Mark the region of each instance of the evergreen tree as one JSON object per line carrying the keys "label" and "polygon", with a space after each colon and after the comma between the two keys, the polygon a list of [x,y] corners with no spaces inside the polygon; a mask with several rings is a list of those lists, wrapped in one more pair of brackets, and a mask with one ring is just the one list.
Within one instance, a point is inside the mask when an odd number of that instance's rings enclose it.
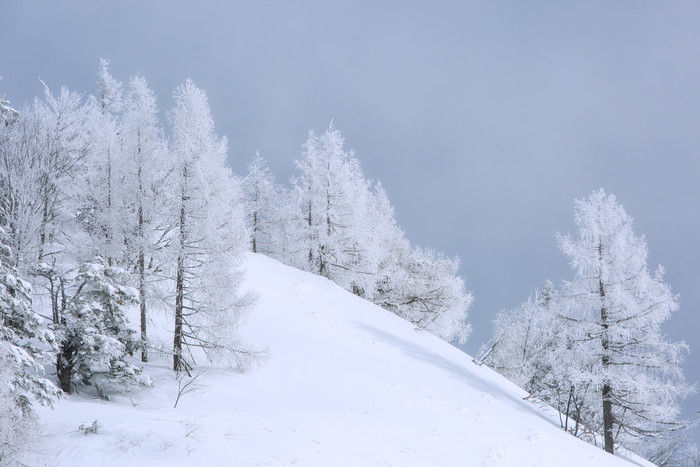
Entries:
{"label": "evergreen tree", "polygon": [[12,252],[4,241],[6,237],[4,230],[0,227],[0,344],[3,349],[3,366],[11,370],[12,377],[11,386],[16,398],[27,392],[42,404],[50,404],[60,394],[53,384],[43,376],[43,362],[48,361],[48,353],[54,345],[54,335],[43,324],[40,316],[32,310],[31,285],[19,276],[18,272],[11,264]]}
{"label": "evergreen tree", "polygon": [[[32,310],[31,285],[21,278],[13,264],[12,251],[8,245],[5,230],[0,227],[0,465],[19,465],[20,460],[25,460],[30,441],[34,438],[38,429],[35,415],[28,395],[43,405],[49,405],[60,396],[60,391],[45,377],[42,363],[48,360],[48,352],[54,345],[53,335],[43,324],[40,316]],[[0,222],[6,222],[4,211],[7,204],[4,193],[0,194]]]}
{"label": "evergreen tree", "polygon": [[67,393],[71,393],[74,386],[80,384],[95,387],[99,395],[106,398],[111,385],[123,389],[133,386],[151,386],[150,378],[142,374],[142,369],[134,366],[127,361],[127,356],[133,355],[140,345],[134,331],[129,328],[125,314],[127,306],[138,304],[138,294],[136,290],[126,285],[128,278],[126,271],[118,267],[108,266],[103,258],[96,258],[91,262],[83,263],[75,279],[76,291],[59,320],[57,335],[60,343],[57,361],[57,374],[62,390]]}

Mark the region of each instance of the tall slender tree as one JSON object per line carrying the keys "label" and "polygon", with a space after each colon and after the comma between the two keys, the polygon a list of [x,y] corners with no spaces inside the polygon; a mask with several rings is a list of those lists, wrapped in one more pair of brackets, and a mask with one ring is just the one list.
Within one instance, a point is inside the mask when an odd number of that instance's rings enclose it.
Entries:
{"label": "tall slender tree", "polygon": [[590,354],[598,364],[587,369],[587,377],[598,390],[605,450],[613,454],[617,442],[632,443],[638,438],[662,437],[682,428],[687,424],[678,420],[679,409],[677,400],[691,393],[691,388],[685,383],[680,365],[686,344],[666,341],[659,328],[678,307],[677,298],[663,279],[663,268],[651,273],[647,266],[648,253],[645,238],[634,235],[631,219],[612,195],[607,195],[602,189],[575,203],[575,219],[579,237],[559,236],[560,249],[568,257],[576,275],[576,279],[565,284],[564,294],[569,300],[563,311],[565,317],[578,331],[578,351]]}
{"label": "tall slender tree", "polygon": [[285,223],[283,216],[284,208],[284,194],[282,188],[275,183],[274,177],[260,153],[256,152],[254,159],[249,163],[247,176],[243,179],[242,186],[247,201],[247,221],[251,231],[251,251],[255,253],[262,253],[273,257],[280,246],[274,243],[282,243],[282,235],[279,231]]}
{"label": "tall slender tree", "polygon": [[170,232],[172,219],[162,215],[171,206],[174,199],[169,189],[174,175],[172,159],[167,158],[167,149],[158,120],[158,112],[155,96],[142,76],[135,76],[130,79],[125,109],[120,128],[123,156],[125,161],[124,184],[130,188],[124,197],[125,205],[121,207],[125,211],[125,236],[128,262],[135,265],[139,294],[141,345],[141,361],[148,361],[148,315],[147,311],[148,303],[152,300],[149,285],[154,283],[165,259],[163,254]]}
{"label": "tall slender tree", "polygon": [[171,114],[173,133],[172,151],[176,161],[178,200],[175,214],[176,238],[174,243],[176,255],[173,354],[173,367],[175,371],[188,371],[194,358],[192,349],[203,349],[209,358],[222,357],[231,359],[232,363],[245,364],[252,354],[241,346],[236,337],[238,325],[252,299],[251,295],[241,293],[242,269],[243,257],[249,236],[246,226],[239,183],[225,164],[227,145],[226,139],[217,138],[205,93],[189,80],[174,91],[176,104]]}
{"label": "tall slender tree", "polygon": [[88,118],[86,128],[89,139],[89,148],[82,173],[79,209],[77,217],[81,220],[83,229],[89,234],[89,245],[80,245],[81,260],[88,260],[97,255],[106,258],[109,264],[125,264],[124,229],[126,219],[124,206],[127,187],[124,182],[125,162],[122,152],[122,139],[120,135],[120,121],[124,104],[122,83],[113,78],[109,70],[109,61],[101,58],[98,70],[98,87],[96,95],[92,95],[88,101]]}

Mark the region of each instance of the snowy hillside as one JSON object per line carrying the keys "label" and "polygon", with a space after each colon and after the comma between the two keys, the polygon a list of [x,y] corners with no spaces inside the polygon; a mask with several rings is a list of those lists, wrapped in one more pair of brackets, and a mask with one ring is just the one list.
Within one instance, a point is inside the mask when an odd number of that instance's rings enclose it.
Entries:
{"label": "snowy hillside", "polygon": [[[252,343],[268,347],[268,361],[244,375],[221,369],[207,369],[198,392],[186,394],[173,409],[178,386],[166,360],[146,365],[146,370],[156,383],[153,389],[136,391],[108,402],[78,395],[59,402],[54,409],[39,410],[44,432],[41,455],[46,466],[290,466],[614,466],[631,464],[563,433],[554,417],[544,415],[532,403],[522,400],[525,393],[492,371],[472,364],[469,356],[391,314],[348,293],[326,280],[285,266],[262,256],[248,255],[248,286],[261,294],[256,311],[241,333]],[[96,434],[84,434],[78,426],[91,424],[95,419],[100,427]],[[637,465],[650,465],[638,459]]]}

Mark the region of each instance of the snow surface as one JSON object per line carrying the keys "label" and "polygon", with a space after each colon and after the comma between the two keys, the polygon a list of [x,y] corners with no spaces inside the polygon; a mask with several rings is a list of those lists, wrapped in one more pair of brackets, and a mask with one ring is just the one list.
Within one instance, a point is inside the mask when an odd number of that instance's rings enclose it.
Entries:
{"label": "snow surface", "polygon": [[[326,279],[293,269],[261,255],[248,255],[248,287],[261,293],[255,312],[241,332],[250,343],[268,347],[268,359],[245,375],[223,368],[206,368],[198,392],[186,394],[173,409],[178,387],[167,360],[146,364],[146,371],[154,380],[155,388],[136,391],[106,402],[84,393],[56,403],[55,409],[39,409],[44,432],[41,453],[46,466],[289,466],[619,466],[632,464],[562,432],[556,417],[523,400],[525,392],[487,368],[474,365],[467,354],[391,314],[343,290]],[[97,434],[84,434],[78,426],[91,424],[96,419],[100,427]],[[652,465],[631,455],[635,465]]]}

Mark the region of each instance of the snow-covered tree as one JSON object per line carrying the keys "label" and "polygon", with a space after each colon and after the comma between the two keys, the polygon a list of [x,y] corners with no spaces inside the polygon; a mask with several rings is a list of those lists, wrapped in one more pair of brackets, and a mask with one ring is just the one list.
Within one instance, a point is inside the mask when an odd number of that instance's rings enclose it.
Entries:
{"label": "snow-covered tree", "polygon": [[328,278],[349,290],[361,294],[357,287],[352,287],[355,277],[364,272],[360,263],[360,251],[362,243],[363,224],[367,206],[368,185],[362,174],[359,164],[352,151],[343,149],[344,139],[339,131],[332,124],[320,137],[311,132],[304,146],[303,158],[295,162],[301,174],[293,180],[298,202],[302,209],[303,221],[297,243],[299,247],[298,264],[301,268]]}
{"label": "snow-covered tree", "polygon": [[465,288],[464,282],[457,272],[459,267],[458,259],[449,258],[432,250],[409,246],[407,241],[403,246],[399,245],[394,256],[384,265],[378,285],[378,290],[375,302],[405,319],[447,341],[457,340],[462,343],[468,338],[471,328],[467,321],[467,311],[473,299],[471,294]]}
{"label": "snow-covered tree", "polygon": [[237,341],[237,329],[252,299],[250,294],[241,293],[242,265],[249,237],[239,184],[226,165],[227,141],[217,137],[205,93],[188,80],[174,94],[176,104],[171,114],[173,134],[172,153],[176,161],[178,207],[174,213],[176,236],[173,242],[175,257],[175,279],[173,365],[175,371],[187,371],[193,363],[192,349],[203,349],[209,358],[227,358],[232,363],[244,366],[252,355]]}
{"label": "snow-covered tree", "polygon": [[0,392],[0,467],[11,467],[25,465],[33,465],[32,458],[34,444],[38,438],[39,426],[36,415],[29,405],[29,400],[25,396],[16,394],[13,385],[14,376],[12,366],[6,364],[8,353],[0,341]]}
{"label": "snow-covered tree", "polygon": [[124,162],[123,183],[128,189],[123,197],[121,208],[124,219],[123,235],[125,239],[126,263],[135,266],[139,291],[142,361],[148,361],[147,326],[147,305],[153,298],[153,287],[158,281],[165,257],[164,252],[173,220],[163,213],[168,211],[174,200],[172,191],[173,161],[167,157],[167,150],[158,121],[158,113],[155,96],[142,76],[135,76],[130,79],[125,109],[120,128],[121,148]]}
{"label": "snow-covered tree", "polygon": [[499,313],[494,321],[494,335],[490,342],[482,346],[476,361],[486,364],[524,389],[534,398],[545,402],[559,411],[562,428],[577,436],[585,435],[581,423],[592,419],[590,404],[594,397],[590,381],[585,378],[583,369],[590,365],[590,355],[579,354],[571,335],[569,322],[562,317],[560,308],[562,304],[558,293],[551,282],[546,281],[544,286],[518,308]]}
{"label": "snow-covered tree", "polygon": [[0,343],[3,347],[3,365],[12,369],[12,385],[16,394],[31,393],[41,404],[49,404],[59,395],[54,385],[43,376],[43,362],[48,360],[48,350],[54,343],[54,336],[44,325],[40,316],[32,310],[31,285],[23,279],[12,265],[12,251],[5,242],[6,236],[4,229],[0,228]]}
{"label": "snow-covered tree", "polygon": [[304,145],[302,159],[295,161],[300,173],[293,181],[296,205],[300,207],[300,227],[292,232],[296,248],[288,261],[299,268],[327,277],[347,290],[364,297],[446,340],[458,339],[462,342],[468,335],[467,310],[472,300],[457,272],[459,261],[430,250],[412,247],[397,224],[386,193],[379,183],[374,186],[364,177],[354,153],[343,148],[344,140],[340,132],[332,125],[319,137],[312,131]]}
{"label": "snow-covered tree", "polygon": [[105,398],[112,386],[122,389],[134,386],[150,386],[150,379],[142,373],[142,369],[134,366],[126,360],[139,348],[139,341],[134,331],[129,328],[125,313],[127,306],[138,304],[138,291],[127,285],[128,275],[124,269],[109,265],[101,258],[96,258],[92,261],[82,264],[74,282],[76,286],[75,294],[68,302],[60,318],[56,331],[59,343],[59,353],[57,359],[57,374],[62,390],[67,393],[71,393],[74,386],[80,384],[95,387],[98,393]]}
{"label": "snow-covered tree", "polygon": [[678,419],[679,409],[677,400],[689,394],[691,388],[685,383],[680,365],[686,344],[666,341],[659,328],[678,307],[677,299],[663,279],[663,268],[651,273],[647,266],[647,245],[645,239],[634,234],[631,219],[613,197],[600,190],[575,203],[575,219],[579,237],[559,236],[560,249],[568,257],[576,275],[575,280],[566,283],[563,294],[569,300],[562,312],[576,332],[576,351],[590,355],[596,363],[585,375],[598,395],[599,407],[597,411],[604,435],[605,450],[612,453],[615,443],[632,444],[636,439],[667,435],[686,425]]}
{"label": "snow-covered tree", "polygon": [[0,97],[0,124],[3,127],[7,127],[11,125],[14,120],[19,116],[19,112],[13,108],[10,102],[5,99],[5,95],[3,93]]}
{"label": "snow-covered tree", "polygon": [[125,200],[127,190],[132,188],[125,183],[126,160],[122,155],[122,146],[119,133],[121,112],[124,106],[122,84],[113,78],[108,69],[109,61],[101,58],[98,73],[98,93],[89,98],[86,130],[89,146],[85,163],[82,170],[77,213],[83,228],[89,235],[90,240],[81,242],[79,254],[84,259],[89,259],[96,255],[106,258],[110,264],[124,264],[124,228],[126,219]]}
{"label": "snow-covered tree", "polygon": [[274,177],[260,153],[256,152],[254,159],[249,163],[247,176],[243,179],[242,186],[247,202],[247,221],[251,231],[251,252],[264,254],[274,257],[276,252],[284,249],[278,244],[284,242],[284,236],[281,230],[285,227],[286,221],[284,216],[285,196],[282,188],[275,183]]}
{"label": "snow-covered tree", "polygon": [[71,211],[76,189],[75,176],[85,155],[86,145],[83,131],[86,113],[81,101],[81,95],[62,88],[60,93],[55,97],[45,85],[44,90],[45,100],[35,99],[33,104],[23,110],[11,126],[8,144],[1,152],[0,178],[8,200],[7,212],[8,220],[7,228],[16,264],[25,273],[35,264],[64,251],[69,243],[73,215]]}
{"label": "snow-covered tree", "polygon": [[[54,343],[53,335],[43,323],[41,317],[32,310],[31,293],[31,285],[21,277],[13,265],[12,255],[4,229],[0,228],[0,465],[16,465],[26,453],[28,443],[37,431],[36,418],[29,397],[33,398],[43,405],[51,404],[61,393],[44,375],[43,363],[48,360],[48,352],[44,349],[51,349]],[[0,203],[0,222],[5,223],[4,207],[7,203]],[[0,192],[0,199],[5,197]]]}
{"label": "snow-covered tree", "polygon": [[556,323],[557,314],[555,307],[552,306],[557,299],[553,284],[547,280],[543,288],[516,309],[500,312],[494,320],[494,335],[490,342],[482,347],[478,359],[509,379],[530,392],[549,374],[548,356],[555,351],[558,330],[551,324]]}

